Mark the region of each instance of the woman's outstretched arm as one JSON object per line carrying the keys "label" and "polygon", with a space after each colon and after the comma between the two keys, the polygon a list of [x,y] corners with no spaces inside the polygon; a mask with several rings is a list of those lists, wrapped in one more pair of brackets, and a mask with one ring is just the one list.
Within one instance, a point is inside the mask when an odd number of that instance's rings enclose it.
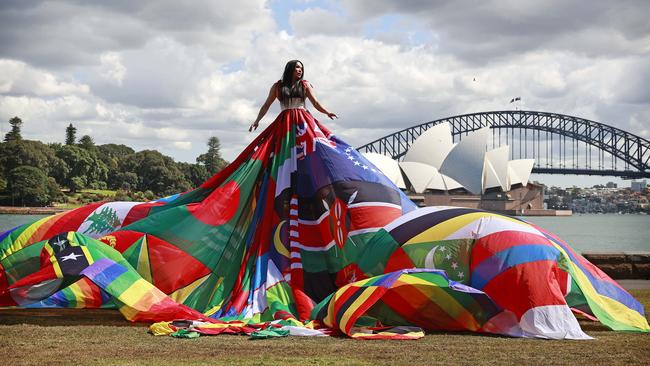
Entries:
{"label": "woman's outstretched arm", "polygon": [[320,103],[317,99],[312,88],[311,87],[308,82],[305,82],[304,85],[305,91],[308,98],[314,107],[320,112],[327,115],[330,119],[338,118],[338,116],[334,113],[327,111]]}
{"label": "woman's outstretched arm", "polygon": [[249,128],[249,132],[257,129],[259,122],[265,115],[270,107],[277,97],[277,84],[273,84],[270,90],[266,100],[260,109],[257,118]]}

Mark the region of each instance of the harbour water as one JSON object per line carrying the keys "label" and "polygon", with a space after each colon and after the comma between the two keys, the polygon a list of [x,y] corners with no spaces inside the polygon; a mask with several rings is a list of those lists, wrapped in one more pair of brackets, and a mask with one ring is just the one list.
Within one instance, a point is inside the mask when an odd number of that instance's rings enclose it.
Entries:
{"label": "harbour water", "polygon": [[[578,214],[567,217],[521,217],[525,220],[535,224],[556,234],[568,243],[578,252],[611,251],[650,251],[650,215],[587,214],[583,215]],[[21,224],[34,221],[45,216],[39,215],[0,215],[0,233]]]}
{"label": "harbour water", "polygon": [[22,215],[4,214],[0,214],[0,233],[4,232],[19,225],[26,223],[33,222],[41,218],[48,216],[49,215]]}
{"label": "harbour water", "polygon": [[589,214],[576,214],[566,217],[521,217],[525,220],[535,224],[557,235],[579,252],[614,251],[650,251],[650,215]]}

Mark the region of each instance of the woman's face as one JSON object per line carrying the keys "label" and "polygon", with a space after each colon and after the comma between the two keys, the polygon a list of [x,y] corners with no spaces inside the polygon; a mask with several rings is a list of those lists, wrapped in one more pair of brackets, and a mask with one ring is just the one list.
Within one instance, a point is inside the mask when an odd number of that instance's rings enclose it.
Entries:
{"label": "woman's face", "polygon": [[293,74],[293,79],[296,80],[301,79],[303,74],[303,65],[299,62],[297,62],[294,69]]}

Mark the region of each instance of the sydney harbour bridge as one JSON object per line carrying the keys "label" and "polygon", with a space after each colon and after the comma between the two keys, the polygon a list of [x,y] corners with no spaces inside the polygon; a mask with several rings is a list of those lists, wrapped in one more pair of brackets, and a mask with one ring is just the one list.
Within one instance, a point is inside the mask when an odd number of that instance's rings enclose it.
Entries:
{"label": "sydney harbour bridge", "polygon": [[489,149],[505,145],[510,146],[510,159],[536,159],[532,173],[616,176],[626,179],[650,178],[650,141],[612,126],[582,118],[554,113],[518,110],[510,110],[467,114],[444,118],[416,125],[383,137],[358,148],[359,151],[379,153],[400,160],[417,137],[432,126],[446,122],[450,125],[454,141],[457,142],[470,132],[489,126],[492,134],[488,144]]}

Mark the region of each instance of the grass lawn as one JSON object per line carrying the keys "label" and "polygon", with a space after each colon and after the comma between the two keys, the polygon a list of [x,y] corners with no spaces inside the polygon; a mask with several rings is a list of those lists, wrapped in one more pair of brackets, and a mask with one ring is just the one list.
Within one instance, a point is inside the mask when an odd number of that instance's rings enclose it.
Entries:
{"label": "grass lawn", "polygon": [[53,206],[58,208],[73,209],[81,207],[93,202],[105,201],[110,199],[116,195],[117,191],[113,190],[85,189],[77,191],[76,193],[71,193],[68,191],[63,191],[67,198],[67,202],[63,203],[54,203]]}
{"label": "grass lawn", "polygon": [[52,206],[54,207],[68,209],[73,209],[78,208],[84,205],[85,204],[77,203],[53,203]]}
{"label": "grass lawn", "polygon": [[116,195],[117,191],[115,190],[110,190],[90,189],[84,189],[79,191],[81,193],[89,193],[103,196],[108,197],[112,197]]}
{"label": "grass lawn", "polygon": [[[361,341],[344,338],[304,338],[298,337],[253,341],[244,336],[208,336],[190,340],[150,336],[145,325],[128,323],[115,310],[85,310],[61,309],[57,310],[0,310],[0,358],[5,365],[35,364],[99,364],[104,365],[123,364],[140,365],[201,364],[264,365],[268,364],[331,365],[337,364],[368,365],[386,364],[393,365],[462,364],[468,365],[485,364],[525,365],[534,364],[612,365],[647,364],[650,360],[650,334],[629,333],[609,331],[597,323],[581,321],[582,328],[596,340],[589,341],[557,341],[511,338],[463,333],[433,333],[418,341]],[[650,309],[650,290],[630,291],[643,303],[646,309]]]}

